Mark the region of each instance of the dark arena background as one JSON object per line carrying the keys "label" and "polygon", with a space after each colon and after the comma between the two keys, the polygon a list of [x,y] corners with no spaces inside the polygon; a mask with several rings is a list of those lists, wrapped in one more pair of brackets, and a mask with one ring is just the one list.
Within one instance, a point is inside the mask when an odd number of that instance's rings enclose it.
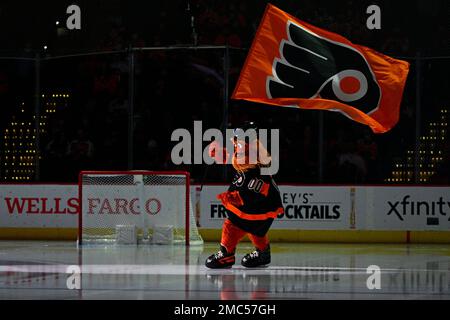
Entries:
{"label": "dark arena background", "polygon": [[[385,133],[375,134],[369,127],[337,112],[288,107],[231,99],[268,2],[260,0],[76,1],[4,1],[0,3],[0,299],[172,300],[166,311],[173,319],[195,314],[201,318],[200,300],[209,300],[205,317],[219,317],[219,300],[229,300],[227,314],[252,313],[261,318],[278,316],[270,313],[270,303],[300,299],[357,300],[448,300],[450,296],[450,75],[450,2],[446,0],[395,1],[391,0],[332,0],[274,1],[269,3],[306,23],[340,35],[354,43],[410,64],[395,126]],[[268,233],[271,244],[271,263],[263,268],[246,268],[239,263],[244,255],[255,248],[246,236],[237,248],[235,266],[221,270],[205,268],[205,259],[218,250],[227,211],[216,195],[227,190],[235,172],[232,166],[200,162],[178,163],[173,160],[174,134],[178,128],[192,134],[192,160],[210,143],[198,136],[194,126],[200,124],[202,132],[214,127],[222,132],[248,121],[257,122],[258,128],[279,129],[278,171],[273,177],[278,184],[284,212],[277,217]],[[254,312],[244,307],[252,302],[263,306]]]}

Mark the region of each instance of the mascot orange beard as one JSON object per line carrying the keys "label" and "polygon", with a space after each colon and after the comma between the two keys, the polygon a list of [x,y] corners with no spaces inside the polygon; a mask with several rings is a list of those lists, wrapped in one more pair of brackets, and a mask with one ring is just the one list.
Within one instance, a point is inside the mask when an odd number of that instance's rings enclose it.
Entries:
{"label": "mascot orange beard", "polygon": [[[257,139],[252,140],[249,144],[244,141],[233,138],[234,152],[231,161],[235,170],[239,172],[245,172],[249,170],[264,166],[269,166],[271,161],[271,157],[269,153],[262,143]],[[217,141],[213,141],[209,146],[209,155],[218,163],[226,164],[229,159],[229,154],[226,148],[222,148]],[[243,201],[238,191],[231,192],[227,191],[217,195],[217,199],[218,199],[225,203],[229,203],[237,207],[243,206]]]}
{"label": "mascot orange beard", "polygon": [[234,139],[234,151],[232,159],[232,164],[234,168],[238,171],[243,172],[260,167],[266,166],[270,165],[271,159],[270,154],[261,142],[257,139],[252,140],[250,143],[246,143],[245,141]]}
{"label": "mascot orange beard", "polygon": [[[233,138],[234,152],[231,161],[235,170],[242,172],[259,167],[269,166],[271,161],[271,157],[269,153],[262,143],[257,139],[252,140],[249,144],[244,141]],[[228,150],[220,145],[217,141],[214,141],[209,145],[208,150],[209,156],[215,160],[219,164],[228,164],[230,156]]]}

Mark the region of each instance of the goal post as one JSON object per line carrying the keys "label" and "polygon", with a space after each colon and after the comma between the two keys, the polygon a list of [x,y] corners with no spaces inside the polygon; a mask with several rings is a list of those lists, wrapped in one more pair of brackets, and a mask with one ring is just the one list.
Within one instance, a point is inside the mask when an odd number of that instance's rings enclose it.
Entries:
{"label": "goal post", "polygon": [[142,171],[80,171],[79,176],[79,197],[80,209],[78,223],[78,244],[85,244],[174,244],[197,245],[203,243],[194,217],[192,203],[190,197],[190,177],[189,172],[181,171]]}

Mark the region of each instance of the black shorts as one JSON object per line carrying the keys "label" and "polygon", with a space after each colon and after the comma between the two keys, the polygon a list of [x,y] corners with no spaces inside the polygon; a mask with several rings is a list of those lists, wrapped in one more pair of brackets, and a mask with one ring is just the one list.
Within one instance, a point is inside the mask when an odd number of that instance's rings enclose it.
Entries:
{"label": "black shorts", "polygon": [[239,217],[231,211],[227,210],[228,219],[235,225],[241,229],[255,236],[262,237],[266,235],[273,222],[274,218],[269,218],[265,220],[249,220],[243,219]]}

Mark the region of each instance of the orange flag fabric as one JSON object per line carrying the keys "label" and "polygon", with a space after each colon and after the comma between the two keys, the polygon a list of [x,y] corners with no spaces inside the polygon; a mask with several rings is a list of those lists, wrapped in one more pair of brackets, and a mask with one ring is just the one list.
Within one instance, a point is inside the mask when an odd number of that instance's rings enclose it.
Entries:
{"label": "orange flag fabric", "polygon": [[308,24],[286,13],[272,5],[268,4],[239,77],[232,99],[239,99],[280,106],[337,111],[356,121],[369,126],[376,133],[383,133],[393,128],[398,121],[403,91],[409,70],[409,63],[381,54],[370,48],[354,44],[342,36]]}

